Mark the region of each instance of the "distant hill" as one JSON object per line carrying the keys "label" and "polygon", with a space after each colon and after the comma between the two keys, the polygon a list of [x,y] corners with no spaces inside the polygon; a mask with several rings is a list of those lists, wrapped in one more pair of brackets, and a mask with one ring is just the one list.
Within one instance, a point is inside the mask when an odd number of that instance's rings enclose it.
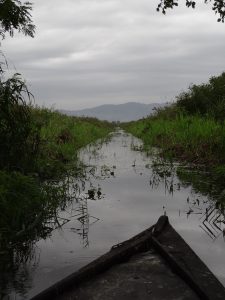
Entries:
{"label": "distant hill", "polygon": [[152,104],[147,104],[132,102],[127,102],[129,103],[115,105],[113,104],[107,104],[91,108],[80,110],[71,111],[65,110],[60,110],[61,113],[72,116],[82,116],[95,117],[101,120],[116,121],[124,122],[141,119],[142,118],[147,116],[153,113],[155,108],[163,107],[165,104],[154,103]]}

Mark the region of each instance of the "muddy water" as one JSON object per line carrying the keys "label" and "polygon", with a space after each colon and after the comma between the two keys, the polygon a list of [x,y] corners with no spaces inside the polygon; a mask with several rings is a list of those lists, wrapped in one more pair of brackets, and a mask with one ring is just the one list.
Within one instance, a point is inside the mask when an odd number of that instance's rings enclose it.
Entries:
{"label": "muddy water", "polygon": [[29,298],[109,250],[111,246],[127,239],[145,229],[157,221],[160,215],[165,213],[169,216],[170,222],[219,279],[225,285],[225,247],[223,235],[224,220],[220,210],[215,208],[209,198],[195,191],[191,185],[180,181],[176,175],[176,166],[166,166],[163,171],[155,161],[155,156],[148,156],[143,152],[137,151],[141,145],[141,141],[119,130],[112,136],[111,140],[105,143],[87,147],[80,152],[80,159],[86,166],[86,179],[72,181],[70,189],[76,188],[77,198],[60,215],[65,224],[59,229],[54,230],[50,238],[38,242],[35,247],[33,258],[23,266],[22,271],[16,275],[18,283],[15,291],[11,293],[11,299],[22,299]]}

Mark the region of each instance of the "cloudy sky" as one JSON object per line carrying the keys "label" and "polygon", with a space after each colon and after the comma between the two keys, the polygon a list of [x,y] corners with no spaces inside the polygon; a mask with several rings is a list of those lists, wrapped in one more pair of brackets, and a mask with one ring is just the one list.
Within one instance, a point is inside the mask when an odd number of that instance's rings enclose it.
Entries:
{"label": "cloudy sky", "polygon": [[142,102],[146,103],[171,101],[180,92],[186,89],[192,83],[199,83],[206,82],[210,76],[218,75],[225,70],[225,24],[217,23],[210,5],[201,4],[203,0],[199,2],[195,10],[188,9],[183,6],[168,12],[166,16],[156,12],[157,0],[30,0],[34,3],[33,10],[33,17],[36,27],[36,34],[34,39],[17,35],[13,38],[7,37],[2,43],[1,47],[10,63],[10,67],[23,74],[35,98],[36,104],[74,110],[109,103],[122,103],[130,101]]}

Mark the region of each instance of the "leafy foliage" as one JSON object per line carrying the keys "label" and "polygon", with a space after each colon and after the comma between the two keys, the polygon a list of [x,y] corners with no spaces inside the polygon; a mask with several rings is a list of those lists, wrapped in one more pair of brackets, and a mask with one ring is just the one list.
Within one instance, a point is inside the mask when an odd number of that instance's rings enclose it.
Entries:
{"label": "leafy foliage", "polygon": [[0,0],[0,36],[5,37],[5,33],[8,32],[12,37],[14,33],[14,30],[18,30],[20,33],[20,31],[26,35],[33,37],[35,28],[34,24],[32,23],[30,11],[32,10],[32,5],[30,2],[26,2],[22,3],[21,1],[15,0]]}
{"label": "leafy foliage", "polygon": [[[225,16],[225,1],[221,0],[205,0],[203,1],[207,4],[210,2],[212,2],[212,9],[215,13],[219,15],[219,18],[216,20],[219,22],[224,22]],[[179,5],[179,0],[160,0],[160,2],[157,7],[157,11],[162,11],[163,14],[166,14],[166,10],[169,9],[171,9]],[[196,1],[190,0],[186,0],[186,5],[189,9],[189,7],[194,8],[196,7]]]}
{"label": "leafy foliage", "polygon": [[225,73],[223,73],[219,76],[215,77],[211,77],[208,83],[199,85],[192,85],[187,92],[184,92],[177,96],[177,106],[182,109],[189,114],[193,115],[194,114],[199,114],[203,116],[207,115],[214,118],[219,121],[224,122],[225,112]]}

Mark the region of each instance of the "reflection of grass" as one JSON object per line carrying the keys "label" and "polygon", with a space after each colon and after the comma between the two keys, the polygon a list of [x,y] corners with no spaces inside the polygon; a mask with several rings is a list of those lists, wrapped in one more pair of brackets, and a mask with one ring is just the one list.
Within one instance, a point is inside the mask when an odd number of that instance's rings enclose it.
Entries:
{"label": "reflection of grass", "polygon": [[164,183],[165,193],[173,194],[175,188],[179,189],[178,185],[174,182],[175,172],[176,174],[176,168],[171,162],[167,162],[166,160],[156,157],[156,160],[153,161],[151,165],[147,163],[146,168],[153,170],[152,171],[152,175],[151,175],[149,183],[152,188],[158,188],[159,184]]}
{"label": "reflection of grass", "polygon": [[23,175],[17,172],[10,172],[0,171],[0,275],[0,285],[3,289],[12,285],[21,292],[23,291],[23,283],[27,280],[18,278],[17,272],[23,272],[27,270],[22,266],[33,257],[33,249],[35,242],[42,238],[46,238],[57,224],[58,207],[62,207],[68,199],[66,186],[62,184],[56,187],[46,183],[39,183],[31,177]]}
{"label": "reflection of grass", "polygon": [[57,213],[58,207],[63,205],[67,200],[67,189],[66,185],[54,186],[46,183],[38,184],[37,181],[30,177],[15,172],[9,173],[2,171],[0,173],[0,223],[1,233],[0,238],[1,252],[8,251],[9,247],[15,249],[20,246],[21,242],[24,246],[27,241],[35,241],[48,235],[52,229],[51,223],[53,223],[57,217]]}
{"label": "reflection of grass", "polygon": [[193,188],[195,192],[199,192],[204,195],[209,197],[219,203],[225,203],[225,198],[224,183],[222,182],[218,182],[215,177],[211,176],[211,174],[206,172],[202,172],[195,170],[189,169],[182,167],[178,167],[177,170],[177,175],[179,179],[183,185],[187,186],[191,185]]}

